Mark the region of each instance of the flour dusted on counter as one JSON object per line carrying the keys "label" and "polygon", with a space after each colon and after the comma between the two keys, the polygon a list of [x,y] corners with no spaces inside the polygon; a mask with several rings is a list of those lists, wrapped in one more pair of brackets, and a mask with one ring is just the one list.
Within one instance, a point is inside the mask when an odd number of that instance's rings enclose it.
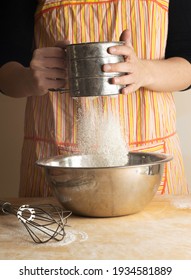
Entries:
{"label": "flour dusted on counter", "polygon": [[[75,242],[84,242],[88,240],[88,235],[86,232],[78,230],[74,230],[70,229],[71,230],[66,230],[66,235],[65,235],[63,240],[59,241],[57,241],[53,239],[46,243],[39,243],[38,246],[47,247],[59,247],[68,245]],[[11,231],[7,234],[2,234],[2,240],[5,242],[7,242],[14,238],[15,242],[15,246],[16,245],[29,248],[30,247],[34,248],[35,244],[28,235],[23,229],[17,226],[16,225],[14,233],[13,231]]]}
{"label": "flour dusted on counter", "polygon": [[178,196],[174,195],[176,196],[171,196],[171,204],[175,207],[181,209],[191,209],[191,197],[189,196]]}
{"label": "flour dusted on counter", "polygon": [[91,155],[95,155],[95,162],[90,166],[97,167],[122,166],[126,164],[128,160],[127,161],[128,148],[123,136],[119,120],[119,116],[114,115],[111,108],[109,108],[108,113],[104,112],[103,105],[97,102],[96,106],[91,102],[88,104],[89,108],[82,104],[78,112],[78,117],[77,140],[78,148],[81,154]]}

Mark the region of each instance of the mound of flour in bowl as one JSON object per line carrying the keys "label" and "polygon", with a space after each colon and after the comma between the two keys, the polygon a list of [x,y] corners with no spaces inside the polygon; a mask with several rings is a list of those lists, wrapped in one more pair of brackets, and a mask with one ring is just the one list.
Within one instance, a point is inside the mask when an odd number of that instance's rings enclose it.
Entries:
{"label": "mound of flour in bowl", "polygon": [[106,114],[104,111],[102,105],[98,103],[96,106],[90,103],[88,108],[82,105],[78,111],[77,140],[78,148],[81,154],[90,155],[94,155],[95,162],[91,162],[91,166],[96,167],[101,167],[122,166],[126,164],[128,160],[128,148],[123,136],[120,124],[119,117],[114,114],[110,108]]}

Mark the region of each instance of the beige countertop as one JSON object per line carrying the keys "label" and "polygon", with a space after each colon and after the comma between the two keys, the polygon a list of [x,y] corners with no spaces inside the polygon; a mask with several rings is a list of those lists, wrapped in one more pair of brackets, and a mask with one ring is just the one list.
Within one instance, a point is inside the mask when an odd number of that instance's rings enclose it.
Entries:
{"label": "beige countertop", "polygon": [[[156,196],[148,206],[141,212],[133,215],[111,218],[94,218],[74,216],[69,217],[68,222],[69,226],[65,227],[66,235],[64,240],[59,242],[54,241],[43,244],[35,244],[30,238],[26,230],[14,215],[0,215],[0,259],[3,260],[39,259],[44,260],[60,259],[75,260],[140,260],[154,260],[158,259],[163,260],[174,260],[191,259],[191,196],[184,197],[176,196]],[[12,198],[7,201],[18,204],[34,203],[48,203],[46,202],[57,203],[54,198],[45,199],[41,198]]]}

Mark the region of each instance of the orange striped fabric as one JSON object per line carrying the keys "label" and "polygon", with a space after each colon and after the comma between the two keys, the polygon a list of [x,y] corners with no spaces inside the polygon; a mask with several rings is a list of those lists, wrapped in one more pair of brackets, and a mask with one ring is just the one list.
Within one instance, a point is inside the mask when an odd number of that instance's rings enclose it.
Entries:
{"label": "orange striped fabric", "polygon": [[[34,164],[37,159],[59,154],[72,154],[78,151],[76,140],[77,132],[77,126],[76,117],[78,109],[82,106],[88,110],[102,106],[103,110],[103,118],[111,110],[120,121],[123,131],[123,135],[131,150],[162,152],[173,154],[174,160],[167,164],[159,192],[164,193],[184,194],[188,192],[178,137],[176,133],[176,111],[172,93],[168,92],[155,92],[142,88],[137,91],[127,95],[121,95],[113,97],[85,98],[78,100],[72,99],[69,94],[51,93],[41,97],[30,97],[27,102],[26,109],[25,136],[22,154],[20,196],[49,196],[51,192],[45,179],[44,171]],[[138,57],[145,59],[163,59],[165,51],[168,21],[168,0],[69,0],[65,1],[41,0],[36,13],[35,34],[36,47],[54,46],[56,40],[69,39],[71,43],[109,41],[118,41],[122,31],[126,28],[130,29],[132,43]]]}

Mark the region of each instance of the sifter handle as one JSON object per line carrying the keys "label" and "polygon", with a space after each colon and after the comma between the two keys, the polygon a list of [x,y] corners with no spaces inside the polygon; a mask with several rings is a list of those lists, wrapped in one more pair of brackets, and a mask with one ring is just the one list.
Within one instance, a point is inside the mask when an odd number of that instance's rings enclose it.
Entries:
{"label": "sifter handle", "polygon": [[70,89],[64,88],[59,88],[53,89],[55,88],[51,88],[47,90],[54,92],[58,92],[58,90],[61,94],[65,93],[69,93],[70,91]]}

